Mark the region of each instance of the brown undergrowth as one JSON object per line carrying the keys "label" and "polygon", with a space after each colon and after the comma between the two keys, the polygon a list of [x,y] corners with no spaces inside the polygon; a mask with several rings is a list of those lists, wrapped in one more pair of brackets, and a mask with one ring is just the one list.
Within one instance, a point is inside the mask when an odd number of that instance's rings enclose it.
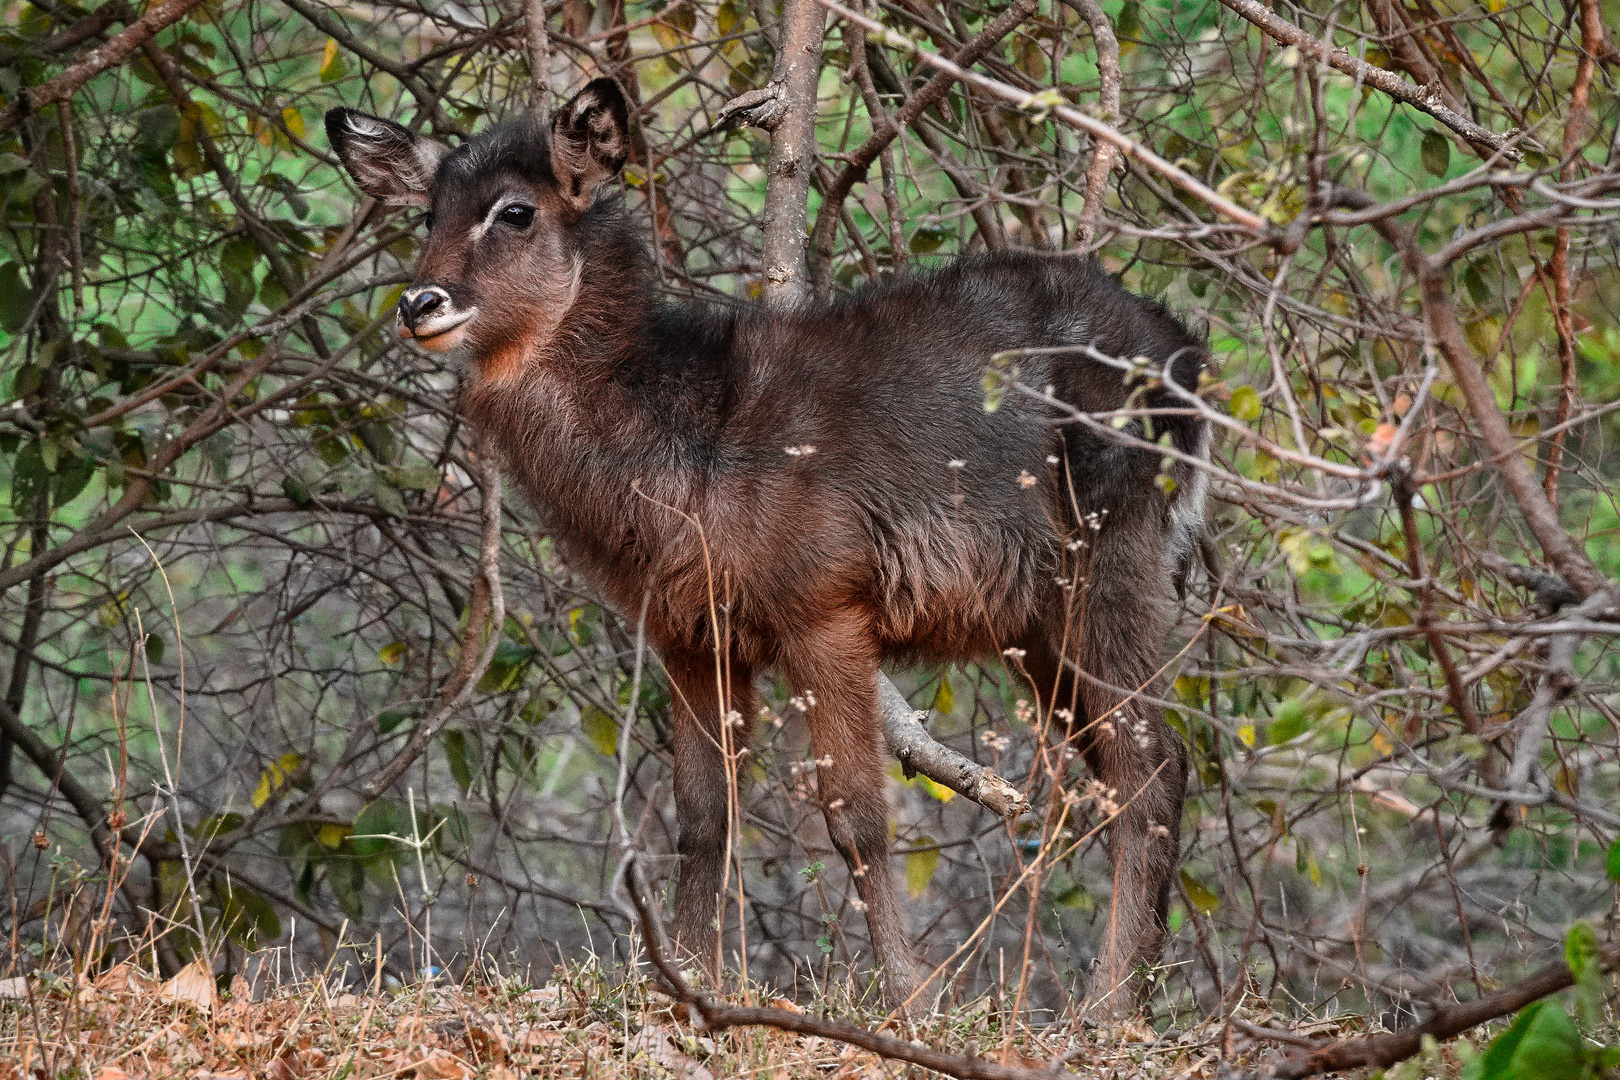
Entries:
{"label": "brown undergrowth", "polygon": [[[674,1002],[642,974],[591,963],[554,970],[541,987],[497,979],[434,980],[403,988],[347,983],[335,974],[253,985],[237,974],[226,989],[199,963],[164,981],[133,961],[96,974],[40,973],[0,981],[0,1080],[160,1080],[341,1080],[391,1077],[448,1080],[539,1078],[680,1078],[684,1080],[900,1077],[934,1075],[831,1040],[760,1027],[705,1033],[685,1021]],[[1193,1080],[1255,1070],[1270,1053],[1240,1027],[1217,1021],[1161,1036],[1142,1026],[1117,1032],[1011,1022],[1001,1002],[985,997],[920,1020],[910,1035],[929,1046],[1058,1075]],[[761,990],[731,995],[729,1001],[846,1018],[878,1028],[883,1016],[852,999],[848,985],[829,996],[797,1003]],[[1362,1030],[1356,1017],[1291,1028],[1304,1038],[1332,1038]],[[1253,1029],[1281,1026],[1273,1016],[1239,1009],[1240,1024]]]}

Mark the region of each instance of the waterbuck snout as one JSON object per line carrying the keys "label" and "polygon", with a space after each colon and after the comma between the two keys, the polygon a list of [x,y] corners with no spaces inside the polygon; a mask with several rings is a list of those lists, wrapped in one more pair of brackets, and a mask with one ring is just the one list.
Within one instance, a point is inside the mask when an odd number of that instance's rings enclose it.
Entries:
{"label": "waterbuck snout", "polygon": [[592,209],[600,184],[618,174],[626,159],[628,117],[623,96],[611,80],[598,78],[557,114],[548,131],[531,118],[516,120],[455,151],[392,122],[348,109],[331,110],[326,117],[327,135],[363,191],[386,204],[427,208],[428,235],[413,284],[401,294],[396,325],[400,335],[435,353],[467,345],[467,355],[490,376],[513,375],[521,358],[544,346],[577,299],[582,264],[592,236]]}

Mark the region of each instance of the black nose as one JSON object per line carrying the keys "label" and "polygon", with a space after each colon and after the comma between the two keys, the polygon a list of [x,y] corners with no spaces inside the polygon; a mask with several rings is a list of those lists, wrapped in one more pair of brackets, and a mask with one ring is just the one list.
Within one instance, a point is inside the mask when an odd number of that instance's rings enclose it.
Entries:
{"label": "black nose", "polygon": [[442,291],[436,288],[425,288],[412,292],[408,292],[401,296],[398,306],[400,321],[409,329],[414,330],[418,322],[437,310],[448,301],[448,296]]}

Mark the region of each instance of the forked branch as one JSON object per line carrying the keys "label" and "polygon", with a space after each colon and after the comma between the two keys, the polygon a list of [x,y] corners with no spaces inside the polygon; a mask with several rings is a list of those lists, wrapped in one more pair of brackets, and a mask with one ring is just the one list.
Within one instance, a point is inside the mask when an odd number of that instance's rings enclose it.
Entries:
{"label": "forked branch", "polygon": [[480,439],[478,454],[483,506],[479,570],[473,584],[466,630],[462,636],[460,658],[454,671],[439,695],[440,704],[433,714],[417,725],[407,743],[367,785],[363,796],[368,802],[377,798],[423,753],[434,736],[472,694],[494,656],[506,620],[499,568],[502,517],[501,475],[493,450]]}

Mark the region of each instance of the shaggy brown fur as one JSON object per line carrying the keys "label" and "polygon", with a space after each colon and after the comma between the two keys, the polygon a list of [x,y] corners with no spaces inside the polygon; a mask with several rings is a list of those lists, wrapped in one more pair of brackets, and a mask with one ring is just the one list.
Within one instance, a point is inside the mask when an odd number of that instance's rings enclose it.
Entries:
{"label": "shaggy brown fur", "polygon": [[[998,253],[867,288],[840,302],[786,313],[743,307],[709,310],[661,304],[636,230],[607,184],[625,162],[627,111],[615,84],[598,79],[559,112],[549,132],[520,119],[448,150],[374,117],[337,109],[326,120],[333,144],[364,191],[392,203],[431,206],[431,230],[415,282],[400,301],[400,332],[431,349],[456,349],[466,362],[464,413],[493,436],[566,556],[621,613],[641,611],[679,701],[673,748],[682,863],[675,915],[677,941],[712,958],[728,818],[723,750],[747,745],[755,713],[754,675],[775,668],[806,698],[821,804],[833,842],[853,870],[890,1000],[902,1002],[915,984],[915,965],[892,881],[876,678],[881,662],[978,660],[1016,649],[1044,709],[1056,709],[1092,770],[1127,805],[1110,830],[1115,869],[1113,905],[1094,994],[1121,1012],[1133,968],[1158,958],[1176,860],[1186,770],[1181,742],[1139,692],[1151,683],[1202,516],[1202,474],[1177,462],[1162,492],[1159,454],[1125,447],[1018,393],[987,412],[982,385],[986,362],[1003,349],[1040,349],[1020,359],[1021,380],[1092,413],[1125,407],[1133,384],[1075,346],[1148,360],[1184,388],[1196,385],[1206,353],[1163,309],[1126,293],[1090,260]],[[1203,455],[1208,435],[1196,418],[1133,419],[1125,429]],[[1149,409],[1172,404],[1161,386],[1130,402]]]}

